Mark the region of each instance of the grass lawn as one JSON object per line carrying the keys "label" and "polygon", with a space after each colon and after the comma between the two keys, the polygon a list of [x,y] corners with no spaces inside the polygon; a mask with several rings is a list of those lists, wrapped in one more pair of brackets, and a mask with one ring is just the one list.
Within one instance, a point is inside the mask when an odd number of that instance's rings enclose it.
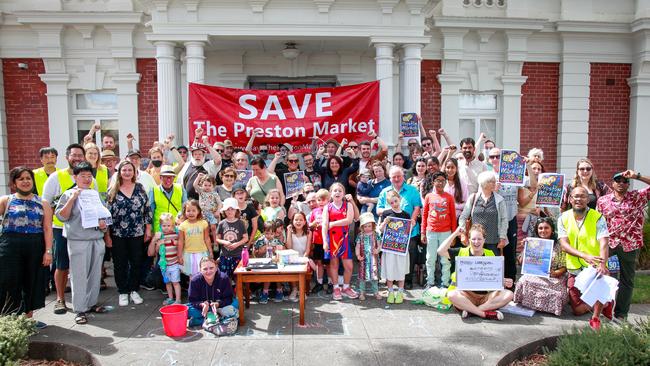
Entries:
{"label": "grass lawn", "polygon": [[638,274],[635,276],[634,293],[633,291],[632,303],[650,303],[650,275],[642,275]]}

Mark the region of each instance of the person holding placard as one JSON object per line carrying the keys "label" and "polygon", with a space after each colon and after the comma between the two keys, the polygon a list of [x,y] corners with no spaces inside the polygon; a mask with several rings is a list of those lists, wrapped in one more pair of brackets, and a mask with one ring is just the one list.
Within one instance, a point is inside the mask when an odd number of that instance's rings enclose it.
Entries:
{"label": "person holding placard", "polygon": [[[447,296],[451,302],[461,313],[462,318],[466,318],[473,314],[482,318],[494,320],[503,320],[504,316],[503,313],[497,310],[510,302],[513,298],[513,292],[507,289],[488,291],[472,291],[455,289],[456,273],[451,275],[452,281],[452,286],[450,286]],[[486,232],[484,227],[479,224],[474,224],[469,231],[469,247],[464,247],[450,248],[456,238],[462,231],[460,226],[444,241],[438,250],[439,255],[452,261],[457,257],[480,257],[484,256],[489,257],[494,257],[495,253],[491,250],[483,248],[486,241]],[[509,278],[503,278],[503,286],[510,289],[513,285],[513,280]]]}
{"label": "person holding placard", "polygon": [[634,286],[634,280],[636,259],[644,244],[643,237],[644,211],[650,198],[650,186],[640,190],[629,190],[630,179],[635,179],[650,185],[650,178],[632,170],[627,170],[614,174],[612,184],[613,192],[600,198],[597,205],[598,209],[605,216],[610,234],[610,254],[618,256],[620,266],[619,290],[617,294],[615,310],[615,316],[620,319],[625,319],[628,313]]}
{"label": "person holding placard", "polygon": [[[569,272],[568,287],[570,302],[574,315],[583,315],[592,309],[581,298],[581,292],[575,286],[576,276],[584,269],[590,266],[596,267],[600,275],[607,275],[609,272],[606,266],[608,258],[608,244],[609,234],[606,221],[603,215],[594,209],[588,208],[590,194],[586,187],[578,186],[571,191],[571,201],[572,209],[564,212],[558,221],[558,235],[563,249],[567,254],[566,265]],[[611,302],[607,304],[596,302],[593,307],[593,315],[588,324],[594,329],[600,329],[600,321],[599,317],[601,313],[611,320],[613,316],[613,307]]]}
{"label": "person holding placard", "polygon": [[[399,304],[403,302],[404,292],[405,277],[409,272],[409,251],[407,248],[404,255],[389,251],[384,250],[382,254],[381,265],[381,277],[386,279],[388,290],[387,304]],[[401,209],[401,202],[402,198],[396,190],[390,189],[386,194],[386,200],[390,208],[382,211],[381,216],[381,220],[377,230],[385,234],[385,228],[391,217],[406,220],[411,220],[411,215]],[[397,281],[398,291],[394,290],[393,285]],[[382,241],[386,239],[384,234]],[[411,231],[413,227],[411,223]]]}
{"label": "person holding placard", "polygon": [[514,295],[514,301],[528,308],[553,314],[560,316],[564,306],[568,301],[567,283],[566,257],[557,238],[554,222],[552,218],[538,218],[534,225],[535,237],[543,239],[549,239],[554,241],[550,272],[548,278],[526,274],[521,277],[517,283]]}

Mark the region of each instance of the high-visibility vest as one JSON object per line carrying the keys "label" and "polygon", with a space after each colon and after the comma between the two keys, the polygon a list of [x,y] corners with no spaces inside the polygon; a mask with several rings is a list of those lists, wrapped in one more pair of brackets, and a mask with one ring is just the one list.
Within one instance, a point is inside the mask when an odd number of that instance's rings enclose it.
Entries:
{"label": "high-visibility vest", "polygon": [[108,188],[109,177],[108,176],[108,169],[105,165],[101,164],[100,164],[97,169],[96,177],[95,178],[97,182],[97,185],[98,191],[102,197],[103,198],[105,198]]}
{"label": "high-visibility vest", "polygon": [[155,205],[155,210],[153,214],[153,222],[154,232],[161,232],[160,219],[160,215],[164,213],[170,213],[175,218],[178,213],[182,208],[182,201],[183,189],[180,184],[173,184],[171,197],[168,199],[160,185],[153,188],[153,198]]}
{"label": "high-visibility vest", "polygon": [[[471,256],[470,248],[468,247],[464,247],[459,250],[458,257],[467,257]],[[456,272],[454,272],[451,276],[451,284],[448,288],[448,292],[456,288]],[[484,249],[484,255],[482,256],[487,256],[491,257],[495,256],[493,251],[492,251],[488,249]]]}
{"label": "high-visibility vest", "polygon": [[[581,252],[596,256],[600,256],[600,245],[597,236],[597,222],[602,217],[601,213],[593,209],[588,209],[581,227],[579,228],[572,210],[567,211],[562,214],[561,219],[564,227],[567,233],[569,242],[571,246]],[[590,266],[584,259],[566,253],[566,265],[568,270],[575,270]]]}
{"label": "high-visibility vest", "polygon": [[[57,177],[60,188],[60,193],[59,197],[63,195],[64,193],[75,185],[75,183],[72,178],[72,177],[68,171],[68,169],[59,169],[57,175]],[[63,227],[64,223],[59,220],[54,213],[53,218],[53,226]],[[89,187],[94,190],[94,180]]]}
{"label": "high-visibility vest", "polygon": [[[44,184],[48,177],[49,177],[44,168],[42,168],[44,167],[33,170],[35,180],[35,184],[37,192],[37,195],[42,197]],[[60,169],[56,169],[55,172],[59,170]]]}

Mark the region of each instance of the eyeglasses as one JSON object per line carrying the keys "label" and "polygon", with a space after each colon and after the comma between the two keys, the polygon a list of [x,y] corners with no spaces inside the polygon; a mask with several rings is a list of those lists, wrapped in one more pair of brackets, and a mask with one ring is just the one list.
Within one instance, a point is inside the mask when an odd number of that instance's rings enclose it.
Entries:
{"label": "eyeglasses", "polygon": [[232,178],[234,179],[235,177],[236,176],[231,174],[227,174],[222,177],[227,178]]}
{"label": "eyeglasses", "polygon": [[590,167],[581,167],[577,169],[580,171],[590,171],[594,168]]}
{"label": "eyeglasses", "polygon": [[426,147],[431,146],[433,145],[430,143],[423,143],[422,146]]}
{"label": "eyeglasses", "polygon": [[223,153],[224,150],[222,149],[217,149],[215,150],[219,153]]}
{"label": "eyeglasses", "polygon": [[419,144],[417,143],[408,143],[408,146],[416,146]]}
{"label": "eyeglasses", "polygon": [[300,161],[297,159],[288,159],[287,161],[290,163],[297,163]]}
{"label": "eyeglasses", "polygon": [[441,184],[447,183],[446,182],[446,180],[444,179],[438,179],[434,180],[434,183]]}
{"label": "eyeglasses", "polygon": [[489,155],[489,158],[492,159],[499,159],[500,157],[500,155]]}
{"label": "eyeglasses", "polygon": [[360,147],[356,145],[350,145],[347,147],[353,148],[351,149],[356,149]]}

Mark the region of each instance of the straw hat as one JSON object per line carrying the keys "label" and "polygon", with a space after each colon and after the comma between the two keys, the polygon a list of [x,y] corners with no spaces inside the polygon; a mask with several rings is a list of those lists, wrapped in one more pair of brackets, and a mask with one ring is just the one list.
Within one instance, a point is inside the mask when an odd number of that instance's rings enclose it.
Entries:
{"label": "straw hat", "polygon": [[366,224],[371,223],[376,224],[374,219],[374,215],[370,212],[365,212],[359,216],[360,220],[360,226],[364,226]]}

